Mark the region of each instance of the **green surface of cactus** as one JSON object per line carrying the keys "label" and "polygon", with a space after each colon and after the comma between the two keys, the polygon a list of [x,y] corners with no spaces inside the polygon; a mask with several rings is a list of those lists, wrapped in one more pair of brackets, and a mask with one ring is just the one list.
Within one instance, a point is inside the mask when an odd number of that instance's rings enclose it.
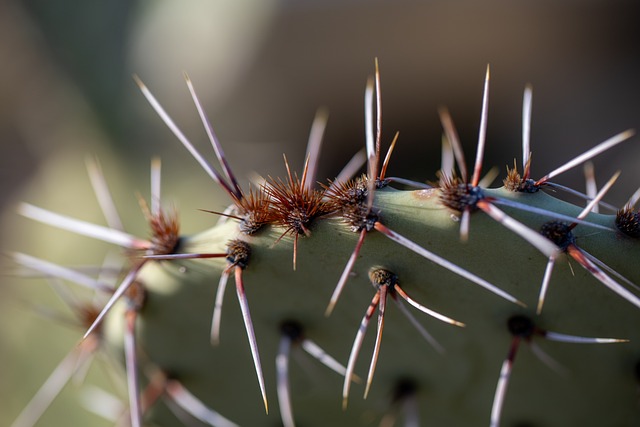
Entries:
{"label": "green surface of cactus", "polygon": [[[270,405],[270,415],[265,415],[238,304],[229,288],[223,311],[221,344],[213,348],[208,340],[216,285],[226,263],[222,260],[156,261],[146,266],[139,276],[149,293],[138,330],[142,347],[149,359],[178,378],[203,401],[240,425],[278,425],[275,364],[282,321],[293,320],[303,326],[305,335],[345,364],[361,319],[375,291],[367,277],[369,268],[379,265],[394,272],[402,286],[413,298],[430,308],[467,324],[465,328],[452,327],[415,310],[416,317],[445,349],[442,355],[424,340],[393,303],[387,307],[380,358],[369,397],[362,400],[363,384],[353,384],[347,410],[341,410],[342,377],[321,366],[306,354],[300,363],[292,362],[290,383],[295,417],[298,425],[375,425],[394,408],[394,392],[405,380],[415,384],[421,425],[488,425],[496,383],[512,339],[506,321],[515,314],[528,315],[540,328],[573,335],[630,339],[630,343],[591,345],[552,342],[539,337],[532,341],[566,369],[559,373],[540,361],[523,342],[515,362],[504,408],[503,425],[559,426],[576,425],[633,425],[639,420],[637,382],[634,372],[637,352],[639,309],[617,295],[564,255],[558,260],[542,315],[536,316],[535,309],[547,258],[518,236],[478,211],[472,215],[470,239],[466,244],[459,241],[459,223],[451,218],[453,212],[441,205],[436,189],[412,191],[379,190],[375,203],[388,227],[495,284],[527,305],[526,309],[503,299],[429,261],[374,231],[370,232],[334,313],[328,318],[323,315],[332,292],[358,237],[338,218],[318,220],[311,229],[311,236],[299,238],[297,271],[291,269],[292,241],[286,237],[276,244],[282,230],[270,228],[244,239],[253,247],[252,258],[243,275],[260,351]],[[640,281],[635,263],[640,251],[637,242],[616,232],[594,230],[581,225],[576,228],[577,243],[634,282]],[[239,236],[237,223],[231,221],[184,240],[183,252],[206,253],[224,252],[226,242]],[[544,194],[514,194],[501,189],[489,192],[570,216],[576,216],[581,209]],[[355,371],[366,379],[375,332],[375,317],[370,325]],[[545,220],[540,216],[509,211],[515,217],[537,230]],[[591,214],[587,220],[612,227],[614,216]],[[114,344],[121,342],[120,327],[111,326]],[[164,426],[166,414],[151,417]],[[110,320],[117,324],[122,314],[111,313]]]}

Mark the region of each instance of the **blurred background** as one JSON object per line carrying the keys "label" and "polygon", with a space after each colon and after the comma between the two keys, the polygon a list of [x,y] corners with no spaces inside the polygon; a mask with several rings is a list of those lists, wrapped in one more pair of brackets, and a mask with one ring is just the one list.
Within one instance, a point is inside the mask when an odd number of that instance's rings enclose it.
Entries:
{"label": "blurred background", "polygon": [[[235,171],[243,179],[254,171],[264,175],[283,175],[283,151],[296,171],[301,168],[310,125],[318,107],[330,111],[319,176],[331,179],[363,144],[363,95],[366,78],[373,73],[374,57],[379,58],[382,76],[383,140],[387,145],[397,130],[401,135],[389,173],[422,181],[434,179],[440,157],[440,125],[436,108],[447,105],[453,116],[470,162],[475,153],[484,71],[491,64],[491,84],[486,167],[510,165],[520,157],[522,92],[526,83],[533,84],[533,177],[539,177],[580,152],[627,128],[640,129],[640,47],[637,42],[640,3],[630,0],[520,1],[258,0],[221,1],[115,0],[108,2],[5,0],[0,3],[0,208],[3,213],[0,244],[5,251],[22,251],[68,265],[99,264],[110,248],[16,217],[15,204],[22,200],[80,218],[103,223],[83,166],[86,155],[98,156],[130,233],[145,236],[147,231],[134,194],[148,195],[149,159],[157,154],[162,157],[165,202],[178,206],[186,234],[199,231],[214,221],[196,209],[221,210],[227,201],[156,116],[136,87],[131,75],[138,74],[202,153],[214,159],[184,81],[183,72],[189,73]],[[68,316],[63,304],[42,282],[15,278],[16,267],[4,258],[0,307],[0,425],[8,425],[79,336],[79,330],[43,320],[38,307],[53,307]],[[620,207],[640,183],[640,138],[636,137],[596,159],[596,175],[601,184],[619,168],[624,172],[607,200]],[[72,390],[57,400],[40,425],[111,425],[78,408]],[[584,185],[579,167],[557,181],[582,189]]]}

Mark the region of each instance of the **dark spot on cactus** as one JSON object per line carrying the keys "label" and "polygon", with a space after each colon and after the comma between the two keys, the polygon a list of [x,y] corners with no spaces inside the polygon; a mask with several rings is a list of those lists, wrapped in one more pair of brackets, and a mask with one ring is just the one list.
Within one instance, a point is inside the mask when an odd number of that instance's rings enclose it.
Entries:
{"label": "dark spot on cactus", "polygon": [[361,205],[366,202],[369,193],[368,188],[368,179],[366,175],[362,175],[362,176],[353,180],[349,181],[346,185],[346,192],[349,199],[349,204],[356,204]]}
{"label": "dark spot on cactus", "polygon": [[440,174],[439,186],[441,191],[440,196],[441,202],[446,206],[456,211],[461,212],[467,209],[474,211],[477,209],[477,203],[481,200],[485,198],[482,188],[463,182],[460,178],[455,175],[451,176]]}
{"label": "dark spot on cactus", "polygon": [[540,185],[536,183],[536,181],[532,179],[527,179],[522,182],[520,189],[517,191],[528,193],[535,193],[540,190]]}
{"label": "dark spot on cactus", "polygon": [[182,237],[178,237],[172,253],[181,253],[183,250],[184,240]]}
{"label": "dark spot on cactus", "polygon": [[241,240],[232,240],[227,243],[227,247],[226,258],[230,265],[238,267],[242,269],[246,268],[251,254],[251,248],[248,243]]}
{"label": "dark spot on cactus", "polygon": [[301,340],[303,335],[303,329],[301,325],[297,321],[291,320],[286,320],[281,323],[280,328],[282,334],[290,338],[292,342],[297,342]]}
{"label": "dark spot on cactus", "polygon": [[381,268],[372,268],[369,272],[369,276],[370,280],[375,287],[379,288],[383,286],[387,286],[388,288],[392,288],[396,285],[398,280],[397,276],[393,273],[385,269]]}
{"label": "dark spot on cactus", "polygon": [[626,207],[617,212],[615,222],[617,228],[623,233],[628,236],[635,238],[640,238],[640,212],[634,212],[632,208]]}
{"label": "dark spot on cactus", "polygon": [[517,315],[510,317],[507,324],[509,332],[514,336],[527,339],[531,337],[535,331],[535,326],[532,320],[526,316],[520,315]]}
{"label": "dark spot on cactus", "polygon": [[379,219],[378,213],[371,209],[371,210],[362,205],[358,205],[343,209],[342,215],[344,220],[350,225],[353,232],[370,231],[374,229],[376,223]]}
{"label": "dark spot on cactus", "polygon": [[417,393],[419,387],[415,380],[406,376],[405,378],[400,378],[396,383],[393,390],[393,401],[396,402],[401,401],[408,397],[413,396]]}
{"label": "dark spot on cactus", "polygon": [[550,240],[563,250],[564,250],[570,245],[575,244],[575,237],[571,231],[573,227],[566,223],[558,221],[550,221],[542,225],[540,232],[542,235]]}

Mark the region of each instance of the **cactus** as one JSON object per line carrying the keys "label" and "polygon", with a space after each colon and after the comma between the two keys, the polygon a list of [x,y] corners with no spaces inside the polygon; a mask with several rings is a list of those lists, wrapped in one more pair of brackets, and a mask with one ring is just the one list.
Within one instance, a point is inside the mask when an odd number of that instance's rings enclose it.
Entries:
{"label": "cactus", "polygon": [[[483,426],[637,425],[640,420],[639,368],[640,272],[634,262],[640,254],[636,197],[610,214],[594,213],[605,194],[618,176],[614,176],[583,208],[561,200],[552,178],[632,136],[632,131],[620,133],[539,180],[531,179],[528,133],[532,90],[525,89],[522,173],[510,168],[503,187],[490,189],[481,177],[490,79],[487,71],[476,160],[470,175],[451,118],[445,109],[440,112],[445,132],[443,166],[437,183],[427,185],[385,176],[395,139],[382,163],[380,78],[376,68],[376,78],[369,82],[365,96],[367,173],[359,177],[314,183],[319,140],[314,138],[301,175],[291,171],[285,156],[286,179],[268,178],[247,191],[240,188],[187,77],[188,85],[217,155],[221,173],[197,152],[142,82],[140,87],[154,109],[216,183],[229,194],[232,209],[214,214],[215,226],[192,236],[182,236],[176,212],[165,211],[160,199],[159,162],[153,162],[150,207],[141,202],[151,229],[151,239],[138,238],[123,231],[115,215],[107,213],[108,227],[95,226],[22,203],[21,215],[124,247],[128,268],[117,288],[82,273],[19,253],[13,259],[27,268],[90,287],[108,300],[95,311],[86,310],[84,338],[76,349],[80,357],[101,347],[119,355],[127,369],[129,410],[114,417],[134,425],[191,425],[196,419],[208,425]],[[96,163],[90,163],[90,175],[106,213],[112,203]],[[235,284],[238,305],[225,292],[228,282]],[[31,425],[26,416],[16,426]]]}

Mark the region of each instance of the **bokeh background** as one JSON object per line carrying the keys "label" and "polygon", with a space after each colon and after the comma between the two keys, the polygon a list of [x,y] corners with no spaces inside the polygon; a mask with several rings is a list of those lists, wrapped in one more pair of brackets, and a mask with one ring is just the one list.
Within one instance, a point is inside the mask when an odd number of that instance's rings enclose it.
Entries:
{"label": "bokeh background", "polygon": [[[87,155],[99,156],[128,230],[143,237],[147,232],[134,193],[148,194],[149,158],[159,154],[163,159],[164,200],[179,207],[185,233],[197,232],[214,221],[197,208],[221,210],[226,200],[154,114],[133,82],[132,73],[140,76],[196,145],[213,158],[182,77],[188,71],[237,174],[283,175],[283,151],[296,170],[301,167],[309,129],[317,108],[326,107],[330,114],[319,176],[331,178],[363,144],[363,89],[378,56],[382,74],[384,142],[401,132],[389,173],[423,181],[436,178],[441,130],[436,108],[449,107],[471,161],[477,136],[484,71],[488,63],[492,74],[486,166],[499,166],[501,170],[520,156],[522,91],[527,82],[534,87],[532,135],[533,176],[540,176],[581,151],[627,128],[640,129],[640,46],[637,42],[640,2],[613,0],[524,1],[294,0],[185,1],[153,0],[89,2],[30,0],[0,2],[0,178],[1,246],[4,251],[22,251],[68,265],[98,264],[112,249],[17,217],[14,204],[22,200],[88,220],[103,222],[86,176],[84,160]],[[0,307],[0,426],[9,424],[81,333],[45,315],[45,309],[70,314],[45,282],[14,277],[21,272],[5,257],[2,261]],[[620,206],[640,184],[640,138],[636,137],[594,161],[600,184],[620,168],[624,172],[607,200]],[[77,390],[70,386],[46,414],[40,425],[110,425],[77,404]],[[582,170],[576,169],[559,180],[575,187],[583,187]],[[104,370],[95,369],[89,374],[105,382]],[[119,385],[106,381],[117,392]]]}

